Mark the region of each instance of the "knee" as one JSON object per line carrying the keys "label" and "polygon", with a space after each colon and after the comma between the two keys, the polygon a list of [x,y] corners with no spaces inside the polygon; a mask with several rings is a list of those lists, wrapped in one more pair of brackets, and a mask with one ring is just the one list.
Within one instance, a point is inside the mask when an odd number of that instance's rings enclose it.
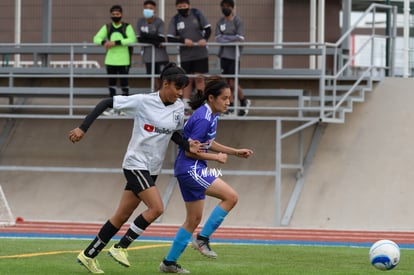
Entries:
{"label": "knee", "polygon": [[238,200],[238,194],[235,192],[233,192],[227,196],[226,199],[227,205],[231,208],[232,208],[237,204]]}
{"label": "knee", "polygon": [[164,209],[163,206],[156,206],[158,207],[154,207],[151,209],[150,210],[154,218],[155,219],[162,215],[164,213]]}

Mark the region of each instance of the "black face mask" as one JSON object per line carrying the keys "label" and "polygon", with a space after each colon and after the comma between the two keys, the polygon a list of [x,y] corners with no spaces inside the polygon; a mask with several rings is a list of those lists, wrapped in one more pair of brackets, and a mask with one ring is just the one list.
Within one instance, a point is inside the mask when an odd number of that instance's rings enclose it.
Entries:
{"label": "black face mask", "polygon": [[233,11],[229,8],[224,8],[223,7],[222,12],[226,17],[230,15],[232,12]]}
{"label": "black face mask", "polygon": [[188,16],[189,8],[184,8],[186,9],[179,9],[177,10],[180,15],[184,17]]}
{"label": "black face mask", "polygon": [[121,21],[122,19],[122,17],[111,17],[111,20],[115,23],[117,23]]}

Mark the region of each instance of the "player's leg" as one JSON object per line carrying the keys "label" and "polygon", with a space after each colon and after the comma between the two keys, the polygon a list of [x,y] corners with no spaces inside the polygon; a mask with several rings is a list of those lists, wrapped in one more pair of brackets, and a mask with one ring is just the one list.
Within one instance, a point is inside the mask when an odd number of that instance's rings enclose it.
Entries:
{"label": "player's leg", "polygon": [[172,245],[167,255],[161,264],[159,268],[160,272],[167,273],[188,273],[186,269],[181,268],[181,266],[177,264],[178,259],[184,251],[191,239],[192,235],[194,231],[200,223],[204,206],[204,199],[202,200],[193,201],[189,202],[185,202],[186,210],[186,219],[184,223],[178,230],[175,237]]}
{"label": "player's leg", "polygon": [[[109,96],[112,97],[115,95],[116,95],[116,78],[114,77],[108,77],[108,84]],[[117,74],[116,67],[114,66],[108,65],[107,64],[106,69],[108,75],[113,75]]]}
{"label": "player's leg", "polygon": [[210,248],[209,243],[209,238],[216,230],[220,226],[224,219],[231,210],[236,204],[238,200],[238,196],[235,190],[229,185],[221,179],[217,178],[206,190],[206,195],[211,196],[217,198],[221,200],[219,204],[214,208],[209,217],[205,223],[201,231],[197,236],[197,239],[192,242],[193,247],[196,248],[204,255],[211,258],[216,258],[217,254]]}
{"label": "player's leg", "polygon": [[85,250],[80,253],[77,258],[80,263],[87,268],[90,272],[95,273],[104,273],[100,268],[96,258],[101,251],[118,231],[121,227],[128,219],[138,205],[141,200],[133,194],[130,190],[125,190],[122,195],[119,205],[115,213],[101,228],[98,234]]}
{"label": "player's leg", "polygon": [[205,87],[205,80],[203,74],[204,74],[208,73],[209,69],[208,58],[204,58],[202,59],[193,61],[193,71],[196,76],[195,81],[195,89],[198,91],[204,91]]}
{"label": "player's leg", "polygon": [[[128,181],[126,188],[131,190],[135,197],[144,202],[147,207],[147,209],[143,212],[131,223],[130,227],[118,243],[115,244],[110,248],[109,253],[116,261],[125,266],[130,266],[128,259],[127,251],[126,251],[130,244],[144,232],[147,227],[163,213],[163,203],[159,192],[155,184],[156,176],[151,176],[148,171],[142,170],[124,170],[124,173]],[[136,208],[136,206],[130,214],[131,215]]]}
{"label": "player's leg", "polygon": [[119,72],[118,70],[120,77],[120,83],[123,97],[124,96],[128,96],[129,94],[129,79],[128,77],[130,66],[119,66]]}
{"label": "player's leg", "polygon": [[[194,81],[193,77],[189,77],[189,83],[183,90],[183,94],[182,98],[184,103],[185,111],[189,114],[191,110],[191,108],[188,104],[188,103],[190,100],[191,95],[193,88]],[[190,61],[185,61],[181,62],[181,67],[188,75],[193,73],[192,68],[192,62]]]}

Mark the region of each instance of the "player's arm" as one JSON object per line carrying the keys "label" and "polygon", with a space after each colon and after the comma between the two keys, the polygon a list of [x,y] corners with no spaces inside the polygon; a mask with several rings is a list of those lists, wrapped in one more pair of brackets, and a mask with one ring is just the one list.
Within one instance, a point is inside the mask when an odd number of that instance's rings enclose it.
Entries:
{"label": "player's arm", "polygon": [[161,43],[165,42],[165,38],[157,34],[152,34],[141,32],[141,33],[138,37],[138,41],[141,43],[146,43],[156,45],[154,46],[159,47]]}
{"label": "player's arm", "polygon": [[201,150],[203,150],[205,145],[196,140],[188,139],[190,140],[185,139],[182,134],[181,131],[175,131],[172,136],[171,139],[172,141],[182,148],[187,152],[191,152],[196,153]]}
{"label": "player's arm", "polygon": [[126,28],[126,38],[121,40],[121,44],[123,45],[127,45],[132,44],[137,42],[136,35],[134,30],[131,24],[129,24]]}
{"label": "player's arm", "polygon": [[108,98],[100,101],[91,112],[87,115],[83,121],[80,126],[74,129],[69,132],[69,137],[70,141],[74,143],[80,141],[83,137],[84,135],[92,124],[107,108],[112,108],[113,106],[113,98]]}
{"label": "player's arm", "polygon": [[99,31],[97,32],[93,38],[93,43],[99,45],[103,45],[105,43],[107,36],[107,29],[106,25],[103,25]]}
{"label": "player's arm", "polygon": [[225,153],[220,152],[218,153],[200,152],[195,153],[187,152],[186,150],[185,155],[188,157],[193,159],[204,160],[216,161],[223,164],[226,163],[228,155]]}
{"label": "player's arm", "polygon": [[215,141],[214,140],[210,148],[212,151],[225,153],[229,155],[233,155],[242,158],[246,158],[250,157],[253,153],[254,152],[250,149],[238,149],[221,144]]}

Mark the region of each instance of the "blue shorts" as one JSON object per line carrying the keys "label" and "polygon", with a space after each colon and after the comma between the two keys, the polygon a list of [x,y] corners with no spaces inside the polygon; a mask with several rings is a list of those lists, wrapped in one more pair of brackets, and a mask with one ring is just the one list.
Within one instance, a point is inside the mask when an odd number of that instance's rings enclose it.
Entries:
{"label": "blue shorts", "polygon": [[197,171],[190,171],[186,174],[178,175],[176,176],[178,180],[182,196],[185,202],[190,202],[200,200],[205,200],[205,191],[213,182],[218,177],[209,173],[204,173],[201,171],[206,171],[204,167],[204,169],[197,169]]}

